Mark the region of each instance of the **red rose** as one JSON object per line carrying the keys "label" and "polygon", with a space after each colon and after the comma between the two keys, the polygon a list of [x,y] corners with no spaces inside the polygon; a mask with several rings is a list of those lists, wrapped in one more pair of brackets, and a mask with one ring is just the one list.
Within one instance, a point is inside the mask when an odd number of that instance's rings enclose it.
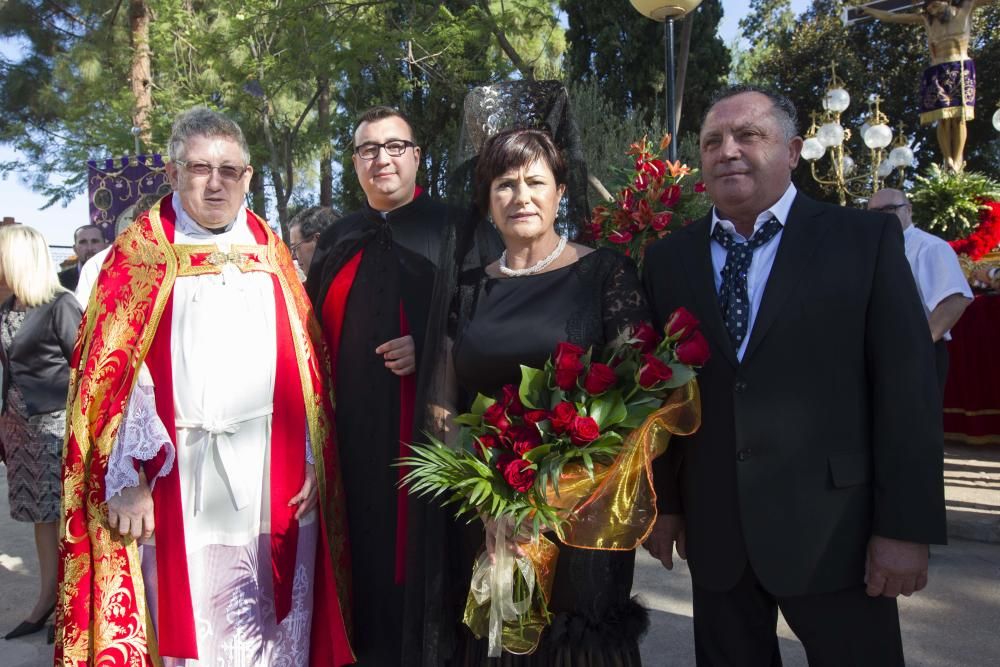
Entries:
{"label": "red rose", "polygon": [[523,456],[527,452],[541,444],[541,436],[538,430],[534,425],[528,424],[511,426],[506,433],[505,437],[510,448],[516,453]]}
{"label": "red rose", "polygon": [[694,192],[699,193],[705,192],[706,188],[705,183],[701,181],[695,183],[694,188]]}
{"label": "red rose", "polygon": [[497,448],[500,443],[496,436],[492,434],[484,434],[477,437],[478,443],[480,451],[483,457],[488,459],[488,455],[487,450]]}
{"label": "red rose", "polygon": [[536,410],[529,410],[524,413],[523,418],[524,422],[528,424],[536,424],[549,418],[549,413],[545,410],[540,409]]}
{"label": "red rose", "polygon": [[682,341],[697,331],[699,325],[699,321],[691,312],[681,306],[671,314],[665,326],[665,330],[667,337],[679,337]]}
{"label": "red rose", "polygon": [[583,446],[595,440],[600,434],[599,428],[597,422],[591,417],[576,416],[570,426],[570,435],[572,443],[578,446]]}
{"label": "red rose", "polygon": [[565,342],[561,342],[557,346],[554,356],[555,378],[557,386],[565,391],[569,391],[576,387],[577,380],[585,367],[580,359],[585,352],[581,347]]}
{"label": "red rose", "polygon": [[605,364],[595,362],[591,364],[590,368],[583,382],[584,390],[591,395],[598,395],[612,388],[617,382],[617,378],[613,369],[609,366]]}
{"label": "red rose", "polygon": [[567,401],[562,401],[553,408],[550,415],[550,421],[553,431],[558,434],[562,434],[569,428],[573,421],[578,415],[576,408],[573,404]]}
{"label": "red rose", "polygon": [[644,364],[640,367],[637,382],[645,389],[651,389],[660,383],[668,381],[672,376],[672,370],[668,365],[652,354],[643,354]]}
{"label": "red rose", "polygon": [[520,400],[518,387],[512,384],[503,385],[502,392],[502,396],[499,402],[502,403],[508,413],[514,416],[521,416],[524,412],[524,407]]}
{"label": "red rose", "polygon": [[632,333],[631,338],[635,341],[631,345],[638,349],[643,353],[648,353],[655,349],[660,340],[660,336],[654,327],[647,322],[642,322]]}
{"label": "red rose", "polygon": [[660,198],[660,202],[669,208],[673,208],[678,202],[681,196],[681,189],[679,185],[674,184],[666,188]]}
{"label": "red rose", "polygon": [[710,356],[710,351],[707,341],[699,331],[695,330],[689,337],[678,345],[675,352],[678,361],[684,364],[695,366],[703,366],[708,360]]}
{"label": "red rose", "polygon": [[490,406],[483,414],[483,419],[485,423],[496,428],[502,433],[506,432],[510,427],[510,422],[505,412],[505,409],[502,403],[498,402]]}
{"label": "red rose", "polygon": [[523,493],[529,491],[533,485],[536,475],[536,471],[530,467],[532,464],[524,459],[516,458],[512,458],[504,461],[501,468],[501,472],[506,482],[515,490]]}

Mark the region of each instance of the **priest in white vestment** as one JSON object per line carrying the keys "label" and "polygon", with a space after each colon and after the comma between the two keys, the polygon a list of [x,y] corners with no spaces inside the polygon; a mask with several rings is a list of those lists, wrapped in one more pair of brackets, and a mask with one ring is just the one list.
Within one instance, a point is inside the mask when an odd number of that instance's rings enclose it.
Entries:
{"label": "priest in white vestment", "polygon": [[[68,436],[64,486],[82,486],[83,505],[106,503],[107,524],[88,525],[85,538],[98,547],[92,558],[74,547],[84,534],[73,534],[82,513],[71,499],[65,506],[60,628],[65,646],[57,664],[103,664],[154,664],[157,653],[167,667],[341,664],[353,663],[343,611],[346,607],[346,539],[340,518],[342,497],[332,437],[325,352],[286,247],[243,205],[252,173],[247,146],[238,125],[209,109],[197,108],[181,114],[174,123],[167,171],[174,191],[117,240],[100,275],[82,327],[70,397],[79,426]],[[101,574],[101,561],[119,556],[129,564],[121,583]],[[105,623],[110,631],[84,637],[83,606],[87,604],[89,625]],[[103,480],[76,474],[78,461],[84,469],[103,471]],[[95,418],[94,402],[102,403],[110,419]],[[129,364],[108,366],[116,354],[128,354]],[[125,600],[131,615],[104,602]],[[80,595],[83,581],[90,581],[90,596]],[[89,577],[77,575],[89,557]]]}

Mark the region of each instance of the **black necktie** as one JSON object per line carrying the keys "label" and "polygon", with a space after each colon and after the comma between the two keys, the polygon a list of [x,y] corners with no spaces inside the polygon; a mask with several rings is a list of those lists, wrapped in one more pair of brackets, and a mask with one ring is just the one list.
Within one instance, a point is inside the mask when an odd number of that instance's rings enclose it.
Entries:
{"label": "black necktie", "polygon": [[747,281],[747,276],[755,250],[770,240],[782,229],[782,225],[773,216],[745,242],[739,242],[718,223],[715,227],[711,237],[727,250],[725,265],[721,273],[722,282],[718,297],[724,321],[729,332],[734,349],[739,350],[747,333],[750,310]]}

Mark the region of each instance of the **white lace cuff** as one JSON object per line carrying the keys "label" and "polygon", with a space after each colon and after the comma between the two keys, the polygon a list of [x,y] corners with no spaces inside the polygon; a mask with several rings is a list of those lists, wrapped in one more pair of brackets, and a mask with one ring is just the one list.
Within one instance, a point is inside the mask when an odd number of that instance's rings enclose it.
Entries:
{"label": "white lace cuff", "polygon": [[[156,478],[162,477],[169,473],[173,466],[176,452],[165,426],[156,413],[154,386],[144,383],[141,374],[139,379],[128,401],[124,417],[116,437],[109,460],[105,481],[106,490],[105,499],[109,499],[121,493],[123,489],[138,486],[139,478],[134,462],[152,460],[162,448],[166,447],[166,459]],[[152,489],[156,479],[148,481]]]}

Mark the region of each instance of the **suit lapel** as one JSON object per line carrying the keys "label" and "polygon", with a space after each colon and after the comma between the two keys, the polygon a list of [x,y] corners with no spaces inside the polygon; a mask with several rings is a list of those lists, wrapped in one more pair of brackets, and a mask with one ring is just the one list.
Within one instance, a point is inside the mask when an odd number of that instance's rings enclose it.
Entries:
{"label": "suit lapel", "polygon": [[715,344],[716,349],[721,350],[726,359],[734,368],[738,366],[738,361],[722,317],[715,285],[714,270],[711,257],[711,241],[710,236],[711,216],[710,214],[679,232],[689,235],[685,242],[689,250],[683,254],[686,272],[694,298],[693,307],[702,319],[702,330],[704,335]]}
{"label": "suit lapel", "polygon": [[774,322],[778,314],[792,292],[803,281],[814,253],[831,226],[829,218],[821,215],[824,207],[799,193],[794,201],[784,228],[777,253],[765,287],[760,308],[755,320],[748,345],[743,358],[744,364],[750,359]]}

